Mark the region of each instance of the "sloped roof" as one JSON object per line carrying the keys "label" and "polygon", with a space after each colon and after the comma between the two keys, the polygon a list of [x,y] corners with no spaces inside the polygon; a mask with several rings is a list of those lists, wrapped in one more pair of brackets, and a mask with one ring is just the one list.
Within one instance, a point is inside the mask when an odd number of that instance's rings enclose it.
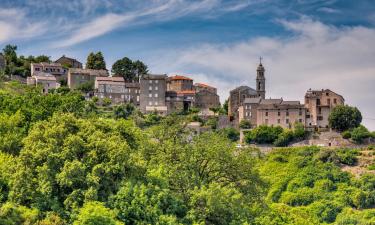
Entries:
{"label": "sloped roof", "polygon": [[260,102],[261,100],[261,98],[259,97],[255,98],[245,98],[244,101],[245,104],[255,104]]}
{"label": "sloped roof", "polygon": [[69,73],[90,75],[91,76],[109,76],[109,74],[107,70],[97,70],[89,69],[73,68],[69,68]]}
{"label": "sloped roof", "polygon": [[190,81],[194,80],[190,78],[185,76],[179,75],[175,75],[168,78],[171,80],[192,80]]}
{"label": "sloped roof", "polygon": [[194,86],[203,87],[211,88],[215,88],[216,90],[216,88],[207,84],[203,83],[195,83]]}
{"label": "sloped roof", "polygon": [[261,105],[265,105],[276,104],[282,104],[280,103],[284,100],[280,99],[262,99],[260,102]]}
{"label": "sloped roof", "polygon": [[242,92],[247,91],[248,94],[253,95],[257,95],[257,91],[254,89],[250,87],[246,86],[240,86],[230,91],[231,92],[240,91]]}

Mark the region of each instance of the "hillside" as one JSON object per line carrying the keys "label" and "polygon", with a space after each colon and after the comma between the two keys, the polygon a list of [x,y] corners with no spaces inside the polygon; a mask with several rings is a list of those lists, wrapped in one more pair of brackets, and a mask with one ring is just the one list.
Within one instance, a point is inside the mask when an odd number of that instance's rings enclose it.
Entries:
{"label": "hillside", "polygon": [[[92,101],[85,101],[80,93],[62,89],[47,95],[42,95],[39,91],[17,84],[1,83],[0,97],[0,224],[33,224],[38,225],[91,224],[260,224],[375,224],[375,176],[371,169],[371,161],[375,152],[371,146],[365,149],[302,147],[277,148],[265,155],[255,148],[237,148],[233,133],[222,130],[214,130],[198,134],[186,127],[187,123],[195,119],[195,114],[175,114],[165,117],[152,114],[144,115],[130,105],[114,107],[99,107]],[[351,173],[358,166],[365,169],[360,173]]]}

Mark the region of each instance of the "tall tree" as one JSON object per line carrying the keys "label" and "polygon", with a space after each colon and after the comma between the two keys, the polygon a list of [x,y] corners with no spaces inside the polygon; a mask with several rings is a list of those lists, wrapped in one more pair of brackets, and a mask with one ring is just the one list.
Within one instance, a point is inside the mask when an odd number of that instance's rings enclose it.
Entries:
{"label": "tall tree", "polygon": [[105,70],[106,70],[106,64],[104,60],[104,58],[102,52],[98,51],[100,52],[95,53],[91,52],[88,56],[87,59],[86,68],[88,69]]}
{"label": "tall tree", "polygon": [[332,128],[337,130],[340,131],[344,131],[346,130],[355,128],[359,126],[362,120],[362,116],[360,111],[355,107],[347,106],[348,105],[344,106],[336,106],[332,111],[329,116],[329,123]]}
{"label": "tall tree", "polygon": [[5,73],[9,74],[13,74],[14,73],[17,62],[17,52],[16,54],[17,46],[15,45],[9,45],[9,44],[4,47],[3,51],[6,62],[6,64]]}
{"label": "tall tree", "polygon": [[124,77],[125,80],[129,82],[135,81],[139,81],[140,78],[148,72],[147,67],[142,61],[136,60],[138,61],[133,61],[127,57],[121,58],[123,59],[118,60],[113,64],[112,69],[112,73],[116,76],[120,76]]}

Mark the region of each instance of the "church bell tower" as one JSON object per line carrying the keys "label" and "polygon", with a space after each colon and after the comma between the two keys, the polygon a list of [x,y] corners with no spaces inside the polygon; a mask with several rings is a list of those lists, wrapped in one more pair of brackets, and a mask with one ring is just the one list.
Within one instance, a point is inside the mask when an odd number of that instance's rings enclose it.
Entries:
{"label": "church bell tower", "polygon": [[260,62],[257,69],[256,86],[256,90],[259,96],[263,99],[265,99],[265,75],[264,77],[265,70],[262,64],[262,57],[260,57]]}

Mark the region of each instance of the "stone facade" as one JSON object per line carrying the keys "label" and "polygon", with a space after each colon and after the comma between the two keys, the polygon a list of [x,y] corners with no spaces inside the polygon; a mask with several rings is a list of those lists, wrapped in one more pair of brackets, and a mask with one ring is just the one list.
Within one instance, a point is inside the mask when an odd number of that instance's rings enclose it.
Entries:
{"label": "stone facade", "polygon": [[6,63],[4,55],[1,53],[0,54],[0,70],[3,69],[5,69]]}
{"label": "stone facade", "polygon": [[190,78],[184,76],[176,75],[175,76],[169,77],[168,76],[167,83],[167,90],[170,91],[180,92],[181,91],[193,90],[193,80]]}
{"label": "stone facade", "polygon": [[82,70],[83,66],[82,68],[82,63],[75,59],[67,57],[64,54],[63,56],[59,58],[59,59],[55,61],[55,63],[59,63],[63,66],[65,67],[65,66],[69,68],[81,68]]}
{"label": "stone facade", "polygon": [[112,100],[112,104],[119,104],[124,103],[126,102],[128,97],[126,88],[124,78],[120,77],[96,77],[95,82],[95,94],[99,99],[101,102],[104,98],[108,98]]}
{"label": "stone facade", "polygon": [[250,122],[252,127],[256,127],[257,125],[257,109],[261,99],[260,97],[255,97],[257,98],[246,98],[243,103],[244,104],[240,106],[238,112],[239,113],[238,122],[241,122],[242,120],[246,120]]}
{"label": "stone facade", "polygon": [[59,63],[51,63],[44,62],[40,63],[31,63],[31,76],[34,76],[39,74],[40,73],[47,73],[52,75],[56,77],[57,81],[59,81],[66,80],[67,74],[67,69],[63,68],[61,64]]}
{"label": "stone facade", "polygon": [[344,105],[345,100],[342,96],[328,89],[317,90],[313,90],[309,89],[305,95],[305,106],[307,110],[306,126],[308,127],[325,128],[329,128],[328,118],[331,111],[335,106],[340,105]]}
{"label": "stone facade", "polygon": [[131,103],[136,106],[139,106],[140,104],[140,83],[125,83],[125,86],[127,90],[127,102]]}
{"label": "stone facade", "polygon": [[219,107],[220,106],[220,102],[219,97],[215,92],[208,91],[207,89],[203,89],[195,93],[195,107],[196,107],[202,110]]}
{"label": "stone facade", "polygon": [[197,93],[204,90],[209,91],[209,92],[217,94],[217,88],[213,87],[203,83],[195,83],[194,86],[194,88]]}
{"label": "stone facade", "polygon": [[262,99],[257,109],[257,125],[280,126],[284,128],[292,128],[295,123],[300,123],[305,124],[306,113],[306,109],[305,109],[303,104],[298,101],[284,101],[281,99]]}
{"label": "stone facade", "polygon": [[60,87],[60,85],[57,81],[56,77],[50,74],[41,72],[36,75],[27,78],[27,85],[41,86],[42,88],[42,92],[45,93],[49,93],[50,90],[53,89]]}
{"label": "stone facade", "polygon": [[69,87],[69,88],[74,89],[85,83],[90,83],[94,86],[95,81],[96,77],[108,77],[109,75],[108,71],[106,70],[100,70],[84,69],[74,68],[70,68],[68,72],[68,76],[67,83]]}
{"label": "stone facade", "polygon": [[140,83],[140,108],[141,112],[146,113],[151,113],[156,112],[159,114],[163,115],[167,114],[166,97],[167,81],[167,75],[163,74],[164,75],[159,75],[147,74],[141,78]]}
{"label": "stone facade", "polygon": [[234,118],[238,118],[238,111],[239,107],[243,105],[245,99],[248,98],[257,98],[259,97],[257,91],[247,86],[240,86],[230,92],[229,100],[228,105],[228,114],[229,116]]}

